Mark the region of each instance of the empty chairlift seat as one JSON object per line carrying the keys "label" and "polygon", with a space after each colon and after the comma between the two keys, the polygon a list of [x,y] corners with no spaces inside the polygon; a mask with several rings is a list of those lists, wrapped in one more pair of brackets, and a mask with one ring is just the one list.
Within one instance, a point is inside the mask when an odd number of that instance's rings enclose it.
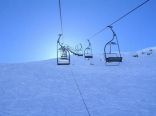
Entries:
{"label": "empty chairlift seat", "polygon": [[84,52],[84,57],[87,58],[93,58],[92,51],[90,48],[86,48]]}
{"label": "empty chairlift seat", "polygon": [[57,64],[60,65],[69,65],[70,63],[70,52],[64,48],[60,48],[58,51],[57,56]]}
{"label": "empty chairlift seat", "polygon": [[111,63],[118,62],[118,63],[122,62],[123,59],[120,52],[120,49],[116,33],[114,31],[112,28],[114,28],[112,26],[108,26],[109,29],[110,27],[110,31],[111,30],[113,34],[113,38],[108,42],[106,44],[104,47],[104,52],[105,62],[110,64]]}
{"label": "empty chairlift seat", "polygon": [[93,58],[92,49],[90,41],[88,40],[89,45],[88,46],[84,51],[84,57],[88,59],[89,59]]}
{"label": "empty chairlift seat", "polygon": [[60,39],[61,35],[60,34],[57,42],[57,65],[69,65],[70,63],[70,53],[66,47],[62,45],[64,44],[60,43]]}

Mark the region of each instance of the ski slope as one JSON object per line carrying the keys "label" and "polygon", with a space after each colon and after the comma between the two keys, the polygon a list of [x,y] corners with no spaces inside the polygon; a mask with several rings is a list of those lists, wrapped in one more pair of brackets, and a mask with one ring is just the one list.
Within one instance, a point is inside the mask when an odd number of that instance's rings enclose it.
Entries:
{"label": "ski slope", "polygon": [[[93,65],[90,65],[90,61],[86,60],[81,57],[77,57],[73,56],[71,60],[71,65],[67,66],[56,66],[56,59],[44,61],[24,63],[12,64],[0,64],[0,116],[89,116],[85,106],[85,103],[91,116],[156,116],[156,48],[153,48],[152,54],[147,56],[148,49],[144,49],[145,54],[141,54],[141,51],[135,52],[140,56],[137,58],[131,56],[135,53],[124,53],[124,61],[118,66],[105,66],[104,60],[99,57],[94,57],[93,61],[91,61]],[[76,81],[78,85],[77,88]]]}

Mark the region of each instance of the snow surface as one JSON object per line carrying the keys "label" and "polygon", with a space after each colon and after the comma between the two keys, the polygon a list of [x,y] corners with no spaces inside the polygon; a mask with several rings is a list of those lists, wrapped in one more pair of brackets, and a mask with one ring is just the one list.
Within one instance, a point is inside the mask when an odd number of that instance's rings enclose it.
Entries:
{"label": "snow surface", "polygon": [[56,66],[56,59],[44,61],[36,62],[13,64],[0,64],[0,116],[88,116],[86,109],[81,96],[75,83],[74,79],[76,79],[80,89],[85,102],[91,115],[92,116],[156,116],[156,49],[153,50],[151,55],[142,54],[137,58],[132,57],[133,53],[124,53],[124,61],[118,66],[106,66],[103,60],[96,56],[91,62],[95,65],[90,65],[90,61],[85,60],[81,57],[72,57],[71,61],[71,65],[67,66]]}

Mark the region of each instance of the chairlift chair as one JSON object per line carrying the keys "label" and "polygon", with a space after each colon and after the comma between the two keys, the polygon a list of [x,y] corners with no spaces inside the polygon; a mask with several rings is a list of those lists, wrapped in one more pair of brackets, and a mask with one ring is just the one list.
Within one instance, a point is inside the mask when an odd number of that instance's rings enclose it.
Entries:
{"label": "chairlift chair", "polygon": [[57,65],[69,65],[70,63],[70,52],[64,48],[62,47],[56,52],[58,52],[57,55]]}
{"label": "chairlift chair", "polygon": [[84,52],[84,57],[87,58],[93,58],[92,52],[91,48],[89,48],[87,47]]}
{"label": "chairlift chair", "polygon": [[75,49],[77,56],[83,56],[83,48],[81,42],[80,44],[75,46]]}
{"label": "chairlift chair", "polygon": [[[104,53],[105,61],[108,65],[109,62],[109,64],[113,63],[117,63],[117,64],[116,64],[114,65],[118,65],[118,63],[119,63],[122,62],[122,57],[121,56],[120,49],[118,41],[117,36],[113,29],[112,30],[113,27],[112,26],[108,26],[109,29],[110,27],[110,31],[111,30],[113,34],[113,37],[109,42],[108,41],[104,47]],[[113,51],[112,48],[113,48],[116,47],[116,52],[111,52]]]}
{"label": "chairlift chair", "polygon": [[88,40],[89,45],[88,46],[84,51],[84,57],[88,59],[89,59],[93,58],[92,49],[90,41]]}
{"label": "chairlift chair", "polygon": [[59,36],[57,43],[57,65],[69,65],[70,63],[70,52],[66,49],[65,45],[64,47],[62,43],[60,43],[60,39],[62,35],[60,33]]}

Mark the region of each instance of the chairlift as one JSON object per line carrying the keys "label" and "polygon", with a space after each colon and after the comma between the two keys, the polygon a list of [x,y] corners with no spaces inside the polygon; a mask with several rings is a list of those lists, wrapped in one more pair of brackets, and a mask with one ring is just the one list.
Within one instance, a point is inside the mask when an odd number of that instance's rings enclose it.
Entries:
{"label": "chairlift", "polygon": [[112,62],[114,66],[115,65],[118,65],[121,61],[122,63],[122,57],[121,56],[120,49],[116,33],[114,31],[112,26],[108,26],[109,29],[110,27],[110,31],[111,30],[113,34],[113,38],[108,42],[106,44],[104,47],[104,55],[106,64],[111,65]]}
{"label": "chairlift", "polygon": [[75,50],[77,55],[79,56],[83,56],[83,48],[81,42],[80,44],[75,46]]}
{"label": "chairlift", "polygon": [[60,39],[62,35],[63,34],[59,34],[59,37],[57,43],[57,65],[69,65],[70,63],[70,52],[65,48],[67,47],[63,46],[63,43],[60,43]]}
{"label": "chairlift", "polygon": [[90,41],[88,40],[89,45],[88,46],[84,51],[84,57],[88,59],[89,59],[93,58],[92,49]]}

